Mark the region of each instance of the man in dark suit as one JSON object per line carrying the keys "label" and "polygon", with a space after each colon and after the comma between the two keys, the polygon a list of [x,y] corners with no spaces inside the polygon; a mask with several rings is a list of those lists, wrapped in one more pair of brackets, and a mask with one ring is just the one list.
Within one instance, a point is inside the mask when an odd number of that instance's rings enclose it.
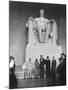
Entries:
{"label": "man in dark suit", "polygon": [[46,77],[50,77],[50,59],[48,55],[45,61],[46,67]]}
{"label": "man in dark suit", "polygon": [[44,78],[44,60],[43,55],[40,55],[40,78]]}
{"label": "man in dark suit", "polygon": [[52,60],[51,71],[51,75],[52,79],[54,79],[55,81],[56,75],[56,60],[54,56],[53,55]]}
{"label": "man in dark suit", "polygon": [[57,68],[57,72],[59,76],[60,81],[64,83],[61,83],[66,85],[66,57],[64,53],[62,53],[60,58],[59,59],[60,64],[59,64]]}

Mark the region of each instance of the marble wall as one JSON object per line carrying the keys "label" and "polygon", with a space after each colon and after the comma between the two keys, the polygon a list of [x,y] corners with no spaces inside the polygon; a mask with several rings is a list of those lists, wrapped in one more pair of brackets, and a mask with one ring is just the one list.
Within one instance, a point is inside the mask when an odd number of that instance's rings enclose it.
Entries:
{"label": "marble wall", "polygon": [[28,17],[32,16],[32,17],[36,18],[34,17],[39,17],[39,11],[42,7],[45,11],[45,17],[49,19],[55,19],[57,23],[58,27],[58,44],[62,46],[63,52],[66,53],[66,25],[65,10],[66,9],[65,5],[59,5],[43,4],[39,3],[41,4],[36,3],[38,4],[33,3],[17,2],[10,1],[9,4],[9,55],[11,55],[15,57],[15,63],[18,65],[22,65],[24,63],[25,59],[25,51],[26,45],[28,41],[28,31],[25,27],[26,23],[28,19]]}

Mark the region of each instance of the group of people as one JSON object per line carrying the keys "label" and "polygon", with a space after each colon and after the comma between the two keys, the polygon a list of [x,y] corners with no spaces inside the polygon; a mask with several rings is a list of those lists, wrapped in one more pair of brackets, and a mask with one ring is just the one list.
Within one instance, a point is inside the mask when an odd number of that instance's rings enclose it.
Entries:
{"label": "group of people", "polygon": [[56,60],[54,56],[53,56],[51,61],[48,55],[45,60],[43,57],[43,55],[40,55],[40,57],[39,61],[40,61],[39,63],[37,58],[35,59],[35,63],[34,64],[35,68],[33,69],[33,64],[31,58],[29,58],[27,66],[28,68],[28,75],[30,79],[32,76],[33,71],[34,71],[34,74],[35,78],[39,78],[37,77],[40,76],[40,78],[44,78],[46,75],[47,78],[50,77],[54,79],[55,79],[57,74],[59,77],[60,80],[61,78],[65,80],[66,76],[66,57],[64,53],[62,53],[58,60],[59,60],[59,64],[57,67],[57,63]]}
{"label": "group of people", "polygon": [[[33,62],[32,62],[30,57],[27,64],[27,67],[28,67],[28,75],[30,79],[32,77],[32,73],[34,71],[34,76],[35,76],[35,78],[38,78],[38,76],[40,76],[40,78],[44,78],[44,73],[46,73],[46,77],[50,77],[50,71],[54,71],[52,72],[54,74],[56,70],[56,61],[54,55],[52,59],[52,66],[50,60],[49,56],[47,56],[47,58],[45,59],[43,58],[43,55],[40,55],[40,58],[39,61],[38,60],[37,58],[35,59],[34,68],[33,68]],[[40,61],[40,62],[39,62]]]}
{"label": "group of people", "polygon": [[[58,60],[59,60],[59,64],[56,68],[56,60],[54,56],[52,58],[52,62],[49,57],[48,55],[45,60],[43,57],[43,55],[40,55],[40,58],[38,62],[38,58],[36,58],[34,64],[33,63],[30,57],[28,61],[27,63],[28,73],[27,71],[28,75],[28,78],[32,78],[32,73],[34,76],[34,78],[38,78],[40,75],[40,78],[44,78],[46,75],[46,78],[50,78],[50,77],[55,80],[57,75],[58,75],[59,80],[64,82],[65,85],[66,83],[66,55],[63,53],[62,53]],[[9,70],[9,88],[16,88],[17,86],[17,81],[16,77],[14,73],[15,69],[15,64],[14,57],[10,56],[9,67],[10,67]],[[34,65],[34,69],[33,67]]]}

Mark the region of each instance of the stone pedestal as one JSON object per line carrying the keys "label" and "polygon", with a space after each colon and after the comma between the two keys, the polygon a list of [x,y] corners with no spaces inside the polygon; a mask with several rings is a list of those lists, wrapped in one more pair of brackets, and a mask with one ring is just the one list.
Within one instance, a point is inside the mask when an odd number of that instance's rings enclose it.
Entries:
{"label": "stone pedestal", "polygon": [[22,68],[23,70],[23,68],[27,68],[26,63],[29,59],[30,57],[34,64],[36,58],[38,58],[38,62],[39,61],[40,55],[44,55],[42,56],[46,59],[47,56],[49,56],[51,61],[52,61],[52,57],[55,56],[57,62],[57,66],[59,64],[58,57],[59,59],[61,52],[62,54],[62,50],[61,46],[59,46],[47,43],[42,43],[34,45],[29,44],[27,45],[26,50],[26,60]]}

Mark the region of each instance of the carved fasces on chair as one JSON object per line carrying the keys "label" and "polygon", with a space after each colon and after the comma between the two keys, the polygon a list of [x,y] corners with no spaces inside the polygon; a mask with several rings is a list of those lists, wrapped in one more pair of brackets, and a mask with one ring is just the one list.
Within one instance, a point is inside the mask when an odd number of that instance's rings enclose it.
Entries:
{"label": "carved fasces on chair", "polygon": [[56,42],[58,38],[57,31],[57,25],[55,20],[50,20],[50,27],[51,27],[50,31],[50,35],[51,43],[54,44],[58,44]]}
{"label": "carved fasces on chair", "polygon": [[53,24],[53,42],[55,45],[58,38],[57,31],[57,25],[55,21]]}
{"label": "carved fasces on chair", "polygon": [[29,17],[27,23],[26,22],[26,26],[28,29],[28,43],[33,44],[34,44],[35,40],[33,29],[33,23],[34,19],[31,17]]}

